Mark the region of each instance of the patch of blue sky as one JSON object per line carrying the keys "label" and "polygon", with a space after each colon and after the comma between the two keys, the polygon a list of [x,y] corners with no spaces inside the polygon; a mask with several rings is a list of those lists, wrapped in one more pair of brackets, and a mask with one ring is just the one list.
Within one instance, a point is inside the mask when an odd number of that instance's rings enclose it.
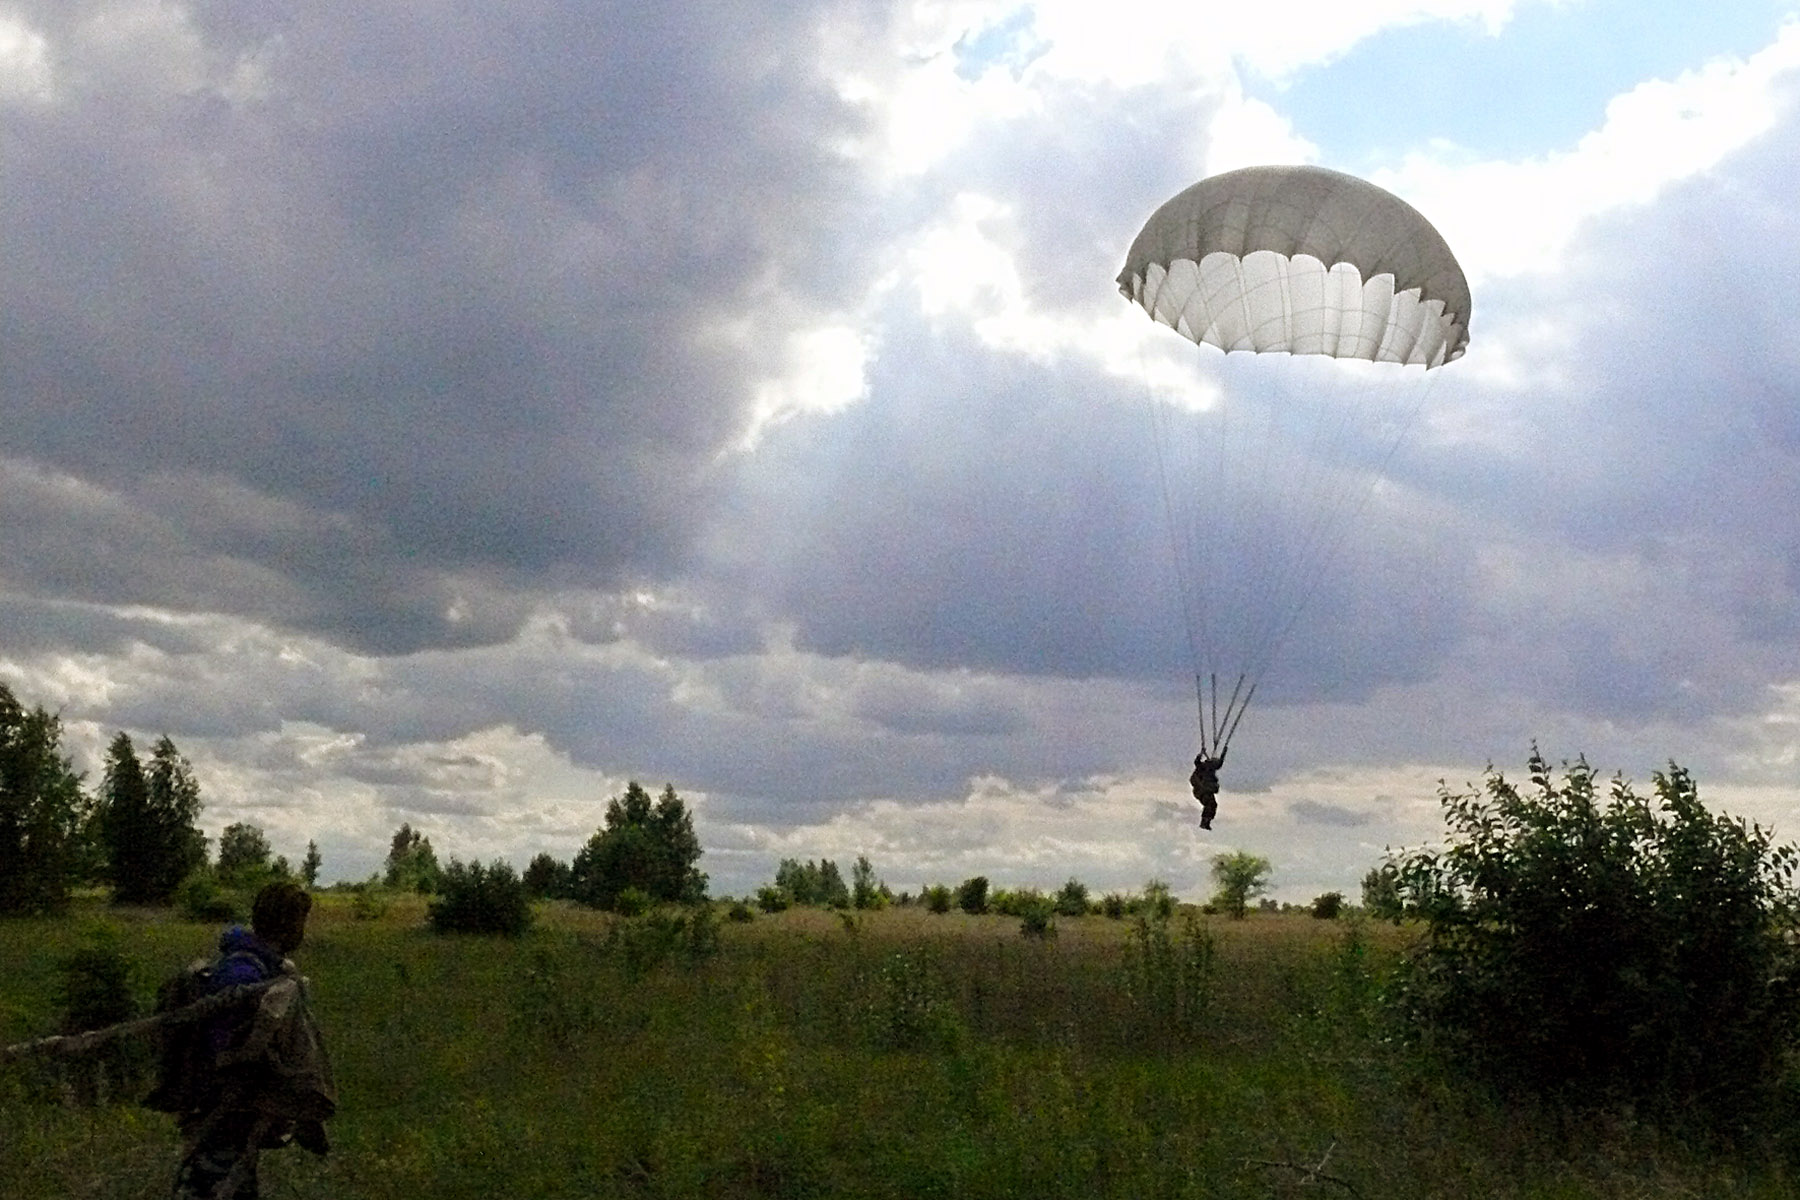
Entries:
{"label": "patch of blue sky", "polygon": [[1793,0],[1586,0],[1571,5],[1524,5],[1496,35],[1475,21],[1431,21],[1389,30],[1362,42],[1340,58],[1280,83],[1249,77],[1245,88],[1291,120],[1297,133],[1320,147],[1323,162],[1354,172],[1391,164],[1404,152],[1434,141],[1451,143],[1477,157],[1522,158],[1568,148],[1604,123],[1608,101],[1650,79],[1671,79],[1721,57],[1745,58],[1772,41],[1783,22],[1800,12]]}
{"label": "patch of blue sky", "polygon": [[1016,78],[1049,47],[1035,32],[1032,9],[1027,6],[1014,10],[1003,19],[959,40],[954,47],[957,75],[967,80],[977,79],[995,66],[1006,67]]}

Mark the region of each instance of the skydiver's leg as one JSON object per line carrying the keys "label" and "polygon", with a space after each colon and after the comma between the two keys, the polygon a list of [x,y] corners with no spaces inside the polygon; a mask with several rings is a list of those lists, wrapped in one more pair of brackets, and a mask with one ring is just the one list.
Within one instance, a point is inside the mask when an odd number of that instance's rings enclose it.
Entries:
{"label": "skydiver's leg", "polygon": [[1216,796],[1210,794],[1202,802],[1201,828],[1211,830],[1212,822],[1218,806]]}

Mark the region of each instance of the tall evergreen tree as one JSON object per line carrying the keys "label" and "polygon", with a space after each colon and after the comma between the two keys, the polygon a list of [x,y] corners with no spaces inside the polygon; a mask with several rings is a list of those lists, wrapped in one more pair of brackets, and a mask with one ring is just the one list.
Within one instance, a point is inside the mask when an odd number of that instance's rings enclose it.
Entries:
{"label": "tall evergreen tree", "polygon": [[634,781],[628,784],[625,794],[609,802],[604,826],[592,836],[572,864],[576,897],[593,906],[611,909],[625,890],[631,887],[660,902],[697,903],[705,899],[707,876],[696,868],[701,852],[691,816],[671,785],[666,786],[661,798],[653,803],[647,791]]}
{"label": "tall evergreen tree", "polygon": [[206,861],[206,841],[197,824],[202,802],[190,764],[166,735],[156,743],[148,772],[144,770],[129,736],[121,731],[110,746],[102,793],[102,822],[115,903],[165,903],[187,874]]}
{"label": "tall evergreen tree", "polygon": [[60,720],[40,707],[27,711],[4,684],[0,684],[0,912],[45,911],[62,907],[77,866],[78,843],[87,804],[70,761],[60,755]]}
{"label": "tall evergreen tree", "polygon": [[309,840],[306,854],[301,865],[301,875],[306,885],[309,889],[317,886],[319,872],[322,866],[322,856],[315,840]]}

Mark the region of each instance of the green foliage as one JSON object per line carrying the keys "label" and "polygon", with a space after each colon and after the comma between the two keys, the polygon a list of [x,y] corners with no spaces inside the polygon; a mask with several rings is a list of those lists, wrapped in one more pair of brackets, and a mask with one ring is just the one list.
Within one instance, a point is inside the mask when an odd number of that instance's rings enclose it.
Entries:
{"label": "green foliage", "polygon": [[1029,889],[1028,894],[1018,905],[1018,914],[1021,920],[1020,932],[1023,937],[1041,939],[1054,937],[1056,933],[1055,918],[1058,910],[1056,901],[1039,893],[1034,889]]}
{"label": "green foliage", "polygon": [[1310,913],[1315,919],[1334,920],[1339,917],[1343,909],[1344,897],[1341,892],[1331,891],[1315,897],[1311,904]]}
{"label": "green foliage", "polygon": [[0,683],[0,913],[54,911],[65,904],[71,882],[80,871],[82,834],[87,806],[71,762],[60,754],[61,721],[42,708],[26,711],[6,686]]}
{"label": "green foliage", "polygon": [[383,886],[380,877],[373,877],[354,888],[351,908],[353,919],[360,921],[373,921],[382,919],[392,907],[392,893]]}
{"label": "green foliage", "polygon": [[886,907],[889,902],[889,894],[884,884],[876,879],[873,866],[867,856],[859,856],[853,865],[850,897],[852,906],[859,910],[876,910]]}
{"label": "green foliage", "polygon": [[749,923],[755,920],[755,914],[749,905],[742,900],[736,900],[731,903],[727,912],[727,919],[734,923]]}
{"label": "green foliage", "polygon": [[439,890],[443,874],[428,837],[413,829],[409,823],[403,823],[392,839],[385,866],[384,885],[393,890],[430,894]]}
{"label": "green foliage", "polygon": [[702,852],[689,813],[671,785],[655,803],[636,781],[629,783],[624,795],[609,802],[604,825],[589,839],[572,864],[574,898],[595,908],[614,909],[625,889],[634,888],[658,903],[698,904],[705,900],[707,878],[696,867]]}
{"label": "green foliage", "polygon": [[239,898],[222,887],[217,875],[208,867],[202,866],[193,870],[177,889],[174,899],[178,911],[188,920],[199,922],[225,922],[242,920],[246,912]]}
{"label": "green foliage", "polygon": [[618,893],[612,905],[612,910],[628,918],[642,916],[654,906],[654,901],[649,894],[634,886],[628,886]]}
{"label": "green foliage", "polygon": [[1054,904],[1057,915],[1068,917],[1079,917],[1088,915],[1092,908],[1088,887],[1072,876],[1057,893]]}
{"label": "green foliage", "polygon": [[716,954],[719,948],[719,926],[717,916],[707,903],[680,910],[659,909],[615,923],[608,932],[606,948],[617,955],[628,976],[634,979],[642,978],[671,957],[679,955],[691,966]]}
{"label": "green foliage", "polygon": [[792,904],[792,897],[786,888],[773,885],[766,885],[759,888],[756,894],[757,906],[766,913],[778,913],[787,910]]}
{"label": "green foliage", "polygon": [[1235,919],[1242,919],[1246,914],[1248,902],[1266,889],[1271,866],[1269,859],[1243,851],[1215,855],[1210,866],[1217,889],[1212,903]]}
{"label": "green foliage", "polygon": [[794,905],[832,908],[849,907],[853,899],[851,890],[845,883],[837,864],[829,859],[803,863],[795,859],[786,859],[779,864],[774,882],[775,886],[784,890]]}
{"label": "green foliage", "polygon": [[957,906],[964,912],[973,915],[977,915],[987,912],[988,906],[989,882],[985,876],[976,876],[966,880],[957,887],[955,898]]}
{"label": "green foliage", "polygon": [[533,917],[529,898],[519,877],[510,864],[498,859],[486,867],[475,861],[464,864],[453,858],[442,874],[437,896],[427,905],[427,919],[432,928],[441,933],[495,934],[515,937],[524,934],[531,926]]}
{"label": "green foliage", "polygon": [[249,886],[271,875],[271,848],[262,829],[252,824],[239,822],[228,826],[220,834],[217,867],[218,877],[236,886]]}
{"label": "green foliage", "polygon": [[1134,913],[1146,916],[1153,921],[1167,921],[1173,916],[1176,906],[1176,902],[1170,887],[1166,882],[1158,879],[1152,879],[1146,883],[1141,896],[1132,908]]}
{"label": "green foliage", "polygon": [[318,885],[318,878],[322,865],[322,856],[315,840],[309,840],[306,854],[301,865],[300,873],[305,886],[310,890]]}
{"label": "green foliage", "polygon": [[[117,932],[108,927],[98,927],[88,930],[82,945],[58,962],[56,1001],[62,1013],[58,1031],[67,1034],[99,1029],[140,1016],[133,988],[134,964],[123,952]],[[144,1075],[149,1062],[145,1046],[133,1040],[110,1043],[67,1064],[63,1082],[71,1098],[89,1107],[122,1098]]]}
{"label": "green foliage", "polygon": [[864,1025],[876,1047],[900,1051],[949,1050],[960,1042],[965,1033],[940,974],[925,957],[914,951],[897,951],[883,957],[873,970],[866,972],[862,980]]}
{"label": "green foliage", "polygon": [[571,866],[557,859],[547,852],[540,852],[530,861],[521,879],[529,896],[541,899],[573,899],[574,878]]}
{"label": "green foliage", "polygon": [[1123,919],[1128,913],[1128,900],[1123,894],[1116,892],[1109,892],[1102,899],[1100,903],[1100,910],[1105,917],[1116,920]]}
{"label": "green foliage", "polygon": [[922,892],[922,899],[927,910],[932,913],[941,915],[949,912],[954,902],[953,892],[947,885],[937,884],[925,888]]}
{"label": "green foliage", "polygon": [[183,880],[206,861],[206,839],[196,825],[202,805],[199,790],[190,766],[167,736],[159,739],[146,772],[129,737],[121,731],[110,745],[102,788],[99,827],[107,849],[108,873],[116,903],[167,903]]}
{"label": "green foliage", "polygon": [[1706,810],[1689,775],[1676,765],[1655,774],[1653,802],[1616,777],[1603,797],[1585,760],[1565,765],[1558,780],[1534,747],[1525,788],[1490,769],[1482,790],[1440,793],[1447,830],[1444,849],[1405,852],[1390,863],[1402,903],[1425,924],[1427,938],[1409,965],[1397,1002],[1409,1030],[1476,1074],[1506,1086],[1587,1099],[1618,1099],[1724,1120],[1770,1093],[1797,1038],[1795,851],[1758,827]]}
{"label": "green foliage", "polygon": [[1123,984],[1139,1019],[1139,1035],[1157,1044],[1191,1040],[1199,1034],[1208,1007],[1217,951],[1210,931],[1190,916],[1185,918],[1179,934],[1171,929],[1171,916],[1153,911],[1135,917],[1123,965]]}
{"label": "green foliage", "polygon": [[1403,918],[1404,910],[1399,889],[1398,875],[1394,863],[1390,862],[1373,867],[1364,877],[1361,884],[1362,906],[1369,915],[1377,918],[1398,922]]}

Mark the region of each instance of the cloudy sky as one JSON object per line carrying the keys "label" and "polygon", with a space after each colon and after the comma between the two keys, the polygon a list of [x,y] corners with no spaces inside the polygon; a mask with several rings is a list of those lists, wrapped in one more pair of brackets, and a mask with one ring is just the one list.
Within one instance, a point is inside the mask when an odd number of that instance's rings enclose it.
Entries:
{"label": "cloudy sky", "polygon": [[[316,837],[329,879],[367,876],[401,821],[426,831],[442,857],[572,856],[628,780],[674,785],[695,810],[715,894],[749,891],[784,857],[869,857],[896,888],[984,873],[999,882],[1134,887],[1155,875],[1202,896],[1211,854],[1242,848],[1271,858],[1281,898],[1354,888],[1383,850],[1435,834],[1437,780],[1475,780],[1490,760],[1518,774],[1531,745],[1642,781],[1672,758],[1694,771],[1708,800],[1800,840],[1800,205],[1800,7],[1791,0],[1368,0],[1364,3],[954,0],[724,3],[0,0],[0,682],[62,715],[75,762],[95,781],[111,735],[172,736],[197,770],[208,832],[248,819],[293,859]],[[1231,413],[1332,409],[1340,390],[1303,361],[1201,353],[1121,300],[1113,281],[1135,232],[1161,200],[1207,174],[1253,163],[1312,163],[1368,177],[1422,210],[1455,249],[1475,294],[1469,354],[1435,373],[1396,371],[1344,391],[1380,406],[1349,440],[1355,488],[1307,491],[1303,429],[1270,422],[1265,470],[1236,482],[1174,467],[1154,413],[1193,433]],[[1218,827],[1199,831],[1184,780],[1195,747],[1194,672],[1170,513],[1268,489],[1325,511],[1335,549],[1299,577],[1303,606],[1233,743]]]}

